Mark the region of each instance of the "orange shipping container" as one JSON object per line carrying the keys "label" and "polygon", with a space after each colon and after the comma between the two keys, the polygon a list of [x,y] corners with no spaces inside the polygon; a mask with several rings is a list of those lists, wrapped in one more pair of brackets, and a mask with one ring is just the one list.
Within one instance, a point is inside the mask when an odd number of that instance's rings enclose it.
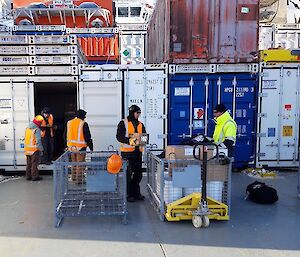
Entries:
{"label": "orange shipping container", "polygon": [[88,60],[117,60],[119,55],[118,37],[119,36],[115,35],[112,37],[78,37],[78,40],[81,46],[84,53]]}

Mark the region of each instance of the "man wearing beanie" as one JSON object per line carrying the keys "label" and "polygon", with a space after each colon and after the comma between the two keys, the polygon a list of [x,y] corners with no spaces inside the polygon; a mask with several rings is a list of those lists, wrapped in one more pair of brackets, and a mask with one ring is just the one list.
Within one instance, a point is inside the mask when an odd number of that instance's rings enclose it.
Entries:
{"label": "man wearing beanie", "polygon": [[234,157],[234,148],[236,140],[237,125],[227,110],[226,106],[223,104],[219,104],[215,106],[213,113],[215,118],[214,119],[216,124],[213,136],[214,141],[217,145],[222,143],[227,147],[228,151],[228,157]]}
{"label": "man wearing beanie", "polygon": [[[68,150],[72,152],[71,155],[72,162],[84,162],[86,155],[85,152],[88,146],[91,151],[93,151],[93,142],[91,136],[90,130],[87,122],[85,122],[86,115],[86,111],[79,109],[76,113],[76,117],[67,123],[67,144]],[[84,166],[72,166],[72,181],[74,181],[78,184],[84,183],[83,178],[83,172]]]}
{"label": "man wearing beanie", "polygon": [[142,179],[142,157],[143,147],[139,145],[139,138],[141,134],[146,133],[146,131],[143,123],[139,121],[139,117],[141,113],[141,109],[136,105],[132,105],[129,109],[129,114],[126,118],[119,122],[117,130],[116,138],[120,143],[120,149],[122,157],[128,161],[127,172],[127,202],[134,202],[137,200],[144,200],[145,197],[141,194],[140,189],[140,183]]}
{"label": "man wearing beanie", "polygon": [[42,115],[37,115],[29,125],[26,129],[25,132],[24,149],[26,157],[26,178],[27,180],[38,181],[43,179],[39,175],[38,165],[40,161],[40,156],[43,151],[43,148],[41,140],[41,126],[43,119]]}

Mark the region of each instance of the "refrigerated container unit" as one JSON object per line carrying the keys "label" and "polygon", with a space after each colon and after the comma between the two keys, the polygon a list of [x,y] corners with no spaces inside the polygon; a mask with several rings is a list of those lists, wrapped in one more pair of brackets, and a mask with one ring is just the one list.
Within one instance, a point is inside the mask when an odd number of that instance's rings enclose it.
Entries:
{"label": "refrigerated container unit", "polygon": [[201,134],[212,136],[214,131],[213,110],[214,106],[219,103],[224,103],[237,123],[237,135],[235,159],[234,167],[239,168],[246,166],[254,161],[255,145],[256,140],[255,136],[256,126],[256,107],[258,80],[258,64],[181,64],[181,65],[169,65],[169,79],[168,132],[168,145],[174,145],[183,144],[190,140],[194,136]]}
{"label": "refrigerated container unit", "polygon": [[253,53],[258,51],[258,20],[259,0],[229,0],[225,1],[211,0],[190,0],[182,1],[158,0],[150,22],[148,26],[147,45],[146,55],[147,63],[156,63],[169,62],[170,64],[195,63],[246,63],[257,62]]}
{"label": "refrigerated container unit", "polygon": [[298,24],[277,24],[271,23],[273,24],[260,24],[259,29],[259,50],[264,50],[273,48],[292,49],[299,49],[300,47],[300,25]]}
{"label": "refrigerated container unit", "polygon": [[259,82],[258,105],[257,138],[256,167],[298,167],[299,163],[298,154],[299,146],[299,142],[300,88],[300,62],[296,63],[261,63],[260,78]]}
{"label": "refrigerated container unit", "polygon": [[[149,144],[156,148],[163,148],[166,144],[166,138],[167,86],[167,64],[159,65],[80,65],[80,80],[79,85],[81,90],[86,97],[86,101],[81,101],[81,107],[86,110],[91,116],[95,117],[90,125],[94,141],[94,145],[106,147],[111,144],[115,149],[119,149],[119,144],[116,140],[116,133],[117,125],[120,120],[128,115],[128,108],[133,104],[138,105],[141,109],[141,115],[140,120],[144,123],[147,132],[150,136],[149,140]],[[116,98],[112,99],[108,97],[107,88],[113,87],[118,93]],[[113,119],[113,125],[105,125],[105,128],[99,132],[99,124],[104,124]],[[118,109],[118,115],[111,115],[111,108],[115,114]]]}

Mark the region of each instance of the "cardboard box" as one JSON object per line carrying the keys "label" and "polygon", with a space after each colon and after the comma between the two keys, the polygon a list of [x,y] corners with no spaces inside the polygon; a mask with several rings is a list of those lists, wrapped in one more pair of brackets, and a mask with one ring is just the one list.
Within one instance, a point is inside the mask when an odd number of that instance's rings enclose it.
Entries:
{"label": "cardboard box", "polygon": [[228,165],[222,165],[215,163],[211,163],[209,162],[207,166],[207,181],[227,181],[228,179]]}
{"label": "cardboard box", "polygon": [[[170,145],[166,147],[166,153],[165,155],[166,159],[172,160],[179,159],[195,159],[193,155],[193,146],[183,145]],[[199,148],[201,152],[201,159],[203,158],[202,147],[203,146],[199,146],[196,150],[196,154],[198,157],[199,153]],[[213,157],[213,149],[209,149],[207,153],[208,153],[207,157],[209,159]]]}

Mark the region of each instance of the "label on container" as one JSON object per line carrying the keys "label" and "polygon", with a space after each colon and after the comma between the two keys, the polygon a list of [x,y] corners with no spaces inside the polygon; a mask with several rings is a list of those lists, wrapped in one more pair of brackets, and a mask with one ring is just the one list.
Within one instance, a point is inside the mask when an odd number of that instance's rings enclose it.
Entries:
{"label": "label on container", "polygon": [[276,84],[277,80],[263,80],[262,88],[265,89],[277,89],[277,88]]}
{"label": "label on container", "polygon": [[204,128],[204,121],[202,120],[197,120],[193,122],[193,127],[194,131],[195,129],[199,129]]}
{"label": "label on container", "polygon": [[251,10],[247,7],[242,7],[241,9],[241,13],[248,14],[250,11]]}
{"label": "label on container", "polygon": [[0,108],[3,109],[8,109],[12,107],[11,104],[11,99],[0,99]]}
{"label": "label on container", "polygon": [[276,132],[275,128],[268,128],[268,137],[275,137],[275,130]]}
{"label": "label on container", "polygon": [[20,148],[23,149],[24,149],[24,143],[20,143]]}
{"label": "label on container", "polygon": [[189,96],[190,94],[190,88],[188,87],[176,87],[175,89],[174,96]]}
{"label": "label on container", "polygon": [[194,108],[194,118],[195,120],[199,120],[204,118],[204,109],[202,108]]}
{"label": "label on container", "polygon": [[291,111],[292,107],[292,105],[290,104],[286,104],[285,103],[284,108],[286,111]]}
{"label": "label on container", "polygon": [[283,137],[291,137],[293,134],[293,126],[283,126]]}

